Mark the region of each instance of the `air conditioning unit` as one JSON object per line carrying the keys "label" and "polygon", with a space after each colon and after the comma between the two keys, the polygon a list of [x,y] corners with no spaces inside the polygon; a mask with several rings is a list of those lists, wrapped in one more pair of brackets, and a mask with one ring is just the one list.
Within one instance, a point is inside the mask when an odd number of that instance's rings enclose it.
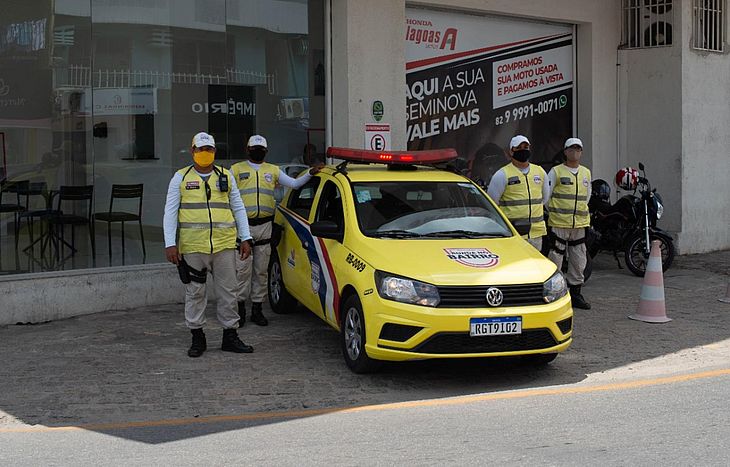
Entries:
{"label": "air conditioning unit", "polygon": [[673,19],[674,13],[672,0],[623,0],[623,16],[624,44],[621,46],[630,49],[671,45],[673,40]]}
{"label": "air conditioning unit", "polygon": [[672,0],[643,0],[644,5],[642,27],[644,28],[643,33],[643,47],[649,47],[672,45],[673,40],[673,16],[674,16]]}
{"label": "air conditioning unit", "polygon": [[154,28],[149,34],[147,41],[148,44],[155,47],[171,47],[173,44],[172,32],[168,29],[158,28]]}
{"label": "air conditioning unit", "polygon": [[59,46],[73,46],[75,43],[75,25],[63,25],[61,26],[56,26],[54,29],[54,33],[53,37],[54,41],[54,45]]}

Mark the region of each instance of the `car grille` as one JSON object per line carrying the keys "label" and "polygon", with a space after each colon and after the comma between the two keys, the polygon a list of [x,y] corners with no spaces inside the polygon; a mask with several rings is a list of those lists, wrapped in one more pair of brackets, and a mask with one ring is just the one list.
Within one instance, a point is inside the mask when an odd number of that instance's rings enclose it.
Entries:
{"label": "car grille", "polygon": [[491,287],[497,287],[503,294],[503,301],[500,307],[535,305],[545,304],[543,296],[543,284],[525,284],[527,285],[481,286],[441,286],[437,288],[440,296],[439,308],[490,308],[486,301],[486,292]]}
{"label": "car grille", "polygon": [[407,350],[413,352],[435,354],[456,354],[479,353],[501,352],[531,350],[538,350],[552,347],[558,344],[549,329],[532,329],[523,331],[521,335],[485,336],[472,337],[467,333],[442,333],[436,334],[415,348]]}

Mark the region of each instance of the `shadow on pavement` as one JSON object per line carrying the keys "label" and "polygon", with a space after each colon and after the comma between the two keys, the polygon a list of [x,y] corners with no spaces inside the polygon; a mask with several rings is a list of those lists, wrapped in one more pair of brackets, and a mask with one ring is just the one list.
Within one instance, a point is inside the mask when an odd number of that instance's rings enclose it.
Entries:
{"label": "shadow on pavement", "polygon": [[583,292],[593,303],[593,310],[576,310],[574,345],[547,368],[533,368],[514,358],[427,361],[387,364],[375,375],[354,375],[343,364],[339,346],[339,335],[313,315],[304,311],[282,316],[269,313],[270,325],[264,329],[248,323],[240,332],[241,339],[255,346],[255,353],[243,356],[219,351],[221,335],[212,309],[208,309],[208,351],[198,360],[186,357],[190,335],[183,322],[182,305],[102,313],[30,326],[9,326],[0,328],[4,362],[0,368],[0,432],[27,425],[54,427],[75,427],[154,444],[373,404],[383,404],[636,377],[643,368],[658,366],[656,372],[679,373],[716,363],[711,359],[683,356],[682,352],[722,342],[730,337],[730,306],[716,301],[725,291],[730,252],[721,252],[719,257],[704,255],[681,257],[665,277],[668,315],[675,320],[663,325],[652,325],[625,318],[636,310],[642,280],[617,267],[610,256],[599,258],[594,275]]}

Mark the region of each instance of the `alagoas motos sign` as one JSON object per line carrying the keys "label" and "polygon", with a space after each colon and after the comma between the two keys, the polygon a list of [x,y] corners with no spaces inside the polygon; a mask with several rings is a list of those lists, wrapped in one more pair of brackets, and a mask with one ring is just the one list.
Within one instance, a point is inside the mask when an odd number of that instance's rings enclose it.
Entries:
{"label": "alagoas motos sign", "polygon": [[573,136],[573,27],[569,25],[541,23],[502,17],[490,17],[412,8],[406,11],[407,146],[409,150],[453,147],[466,162],[473,179],[488,182],[494,172],[508,161],[506,154],[509,139],[516,134],[524,134],[532,141],[533,163],[549,162],[560,150],[566,138]]}

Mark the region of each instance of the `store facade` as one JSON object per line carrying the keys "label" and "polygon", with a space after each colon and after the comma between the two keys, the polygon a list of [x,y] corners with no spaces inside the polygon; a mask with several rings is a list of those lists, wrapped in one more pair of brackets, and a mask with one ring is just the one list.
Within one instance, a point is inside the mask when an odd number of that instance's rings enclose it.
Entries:
{"label": "store facade", "polygon": [[[227,166],[244,158],[244,142],[251,133],[265,134],[271,145],[271,162],[300,165],[306,144],[322,155],[328,145],[369,147],[372,125],[386,129],[391,149],[458,148],[464,170],[483,184],[504,161],[510,135],[523,132],[533,140],[537,163],[549,164],[566,137],[579,136],[586,146],[585,161],[596,177],[610,179],[619,167],[646,162],[669,207],[662,226],[676,234],[680,251],[695,252],[730,247],[725,209],[699,229],[696,219],[708,189],[701,168],[708,154],[723,152],[730,136],[707,137],[710,153],[690,133],[706,132],[706,122],[730,121],[729,111],[716,105],[712,90],[730,89],[727,77],[710,79],[699,71],[708,66],[718,72],[728,67],[728,55],[695,51],[689,45],[701,0],[554,0],[546,3],[521,0],[455,0],[406,2],[402,0],[0,0],[0,141],[4,146],[1,180],[29,182],[31,196],[28,212],[16,222],[15,212],[0,212],[0,292],[3,298],[1,324],[52,319],[83,313],[182,301],[182,290],[173,267],[165,263],[160,228],[167,183],[175,169],[187,164],[191,135],[206,129],[217,138],[220,164]],[[138,224],[112,225],[110,249],[107,223],[93,221],[94,232],[81,224],[57,257],[47,230],[27,213],[53,207],[62,185],[94,186],[91,213],[108,211],[114,184],[143,184],[142,228],[144,253]],[[700,106],[705,113],[701,119],[682,110]],[[625,35],[627,24],[636,23],[640,36]],[[18,192],[4,192],[2,204],[12,203]],[[658,23],[674,25],[674,32],[656,29]],[[687,86],[695,77],[702,87]],[[716,199],[711,210],[723,205]]]}

